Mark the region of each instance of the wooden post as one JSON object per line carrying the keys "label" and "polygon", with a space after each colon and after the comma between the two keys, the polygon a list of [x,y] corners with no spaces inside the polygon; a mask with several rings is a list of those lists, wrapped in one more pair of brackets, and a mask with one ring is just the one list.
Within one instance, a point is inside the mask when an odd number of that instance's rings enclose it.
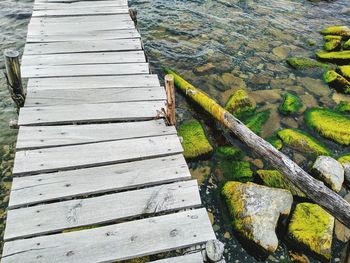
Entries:
{"label": "wooden post", "polygon": [[137,25],[137,13],[138,13],[136,9],[134,9],[130,8],[129,10],[129,14],[135,25],[136,27]]}
{"label": "wooden post", "polygon": [[174,76],[170,74],[169,74],[165,76],[165,86],[166,90],[167,102],[166,116],[168,121],[170,125],[175,125],[176,123],[176,118],[175,103],[175,99],[174,80]]}
{"label": "wooden post", "polygon": [[12,98],[16,104],[17,108],[18,109],[24,106],[25,96],[24,90],[22,84],[20,68],[19,59],[19,52],[14,50],[5,50],[4,55],[4,59],[5,63],[6,71],[5,75],[7,80],[8,88],[10,92]]}

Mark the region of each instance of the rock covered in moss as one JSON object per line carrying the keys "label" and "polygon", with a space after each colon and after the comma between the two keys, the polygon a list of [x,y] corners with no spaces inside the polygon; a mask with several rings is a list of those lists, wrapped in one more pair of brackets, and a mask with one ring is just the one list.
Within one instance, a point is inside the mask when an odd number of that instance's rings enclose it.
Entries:
{"label": "rock covered in moss", "polygon": [[180,125],[178,129],[178,134],[183,138],[182,145],[184,149],[184,156],[187,158],[196,158],[202,155],[210,154],[213,150],[213,148],[209,142],[205,134],[203,127],[199,121],[193,119],[185,122]]}
{"label": "rock covered in moss", "polygon": [[283,174],[276,170],[258,170],[257,173],[258,175],[262,180],[266,186],[288,190],[294,195],[302,197],[305,197],[305,194],[298,188],[288,181]]}
{"label": "rock covered in moss", "polygon": [[331,258],[332,239],[333,235],[334,222],[334,218],[318,205],[309,203],[299,203],[296,207],[291,219],[290,223],[288,227],[288,234],[290,238],[309,249],[311,251],[319,255],[328,260]]}
{"label": "rock covered in moss", "polygon": [[256,104],[254,100],[250,98],[248,94],[245,90],[241,89],[240,89],[235,92],[235,93],[231,95],[227,102],[225,107],[228,111],[234,115],[239,116],[244,113],[251,112],[253,112],[256,108]]}
{"label": "rock covered in moss", "polygon": [[228,206],[232,220],[233,227],[239,234],[261,247],[272,254],[278,247],[278,239],[276,235],[275,230],[280,214],[285,215],[289,215],[293,199],[290,191],[262,186],[252,183],[227,182],[224,186],[222,192]]}
{"label": "rock covered in moss", "polygon": [[331,26],[326,28],[321,31],[321,34],[326,35],[336,35],[344,37],[346,37],[350,36],[350,29],[346,26]]}
{"label": "rock covered in moss", "polygon": [[324,47],[323,45],[324,50],[329,51],[335,51],[340,50],[341,46],[341,40],[334,39],[327,41],[324,45]]}
{"label": "rock covered in moss", "polygon": [[305,113],[305,120],[307,125],[311,128],[315,129],[318,133],[324,137],[332,140],[338,143],[345,145],[350,145],[350,118],[338,112],[332,110],[321,108],[310,108]]}
{"label": "rock covered in moss", "polygon": [[342,36],[336,35],[324,35],[323,39],[326,41],[335,40],[342,40]]}
{"label": "rock covered in moss", "polygon": [[345,78],[344,77],[333,70],[330,70],[325,73],[323,77],[324,77],[324,81],[332,87],[340,92],[347,94],[350,93],[350,82]]}
{"label": "rock covered in moss", "polygon": [[340,74],[344,77],[348,79],[350,79],[350,66],[348,65],[344,66],[339,66],[338,68],[340,72]]}
{"label": "rock covered in moss", "polygon": [[216,155],[218,158],[229,159],[234,159],[240,156],[242,153],[240,149],[236,147],[230,146],[219,146],[216,151]]}
{"label": "rock covered in moss", "polygon": [[350,39],[346,41],[343,45],[343,49],[347,49],[346,50],[350,49]]}
{"label": "rock covered in moss", "polygon": [[342,185],[344,181],[344,169],[342,165],[336,160],[328,156],[319,156],[316,160],[312,167],[312,174],[317,178],[321,180],[329,187],[334,191],[338,193],[341,189]]}
{"label": "rock covered in moss", "polygon": [[350,102],[348,101],[342,101],[337,105],[336,110],[343,113],[350,113]]}
{"label": "rock covered in moss", "polygon": [[287,63],[292,67],[295,69],[299,70],[303,70],[313,68],[315,68],[330,69],[330,67],[328,64],[322,63],[316,60],[308,58],[298,57],[291,57],[287,59]]}
{"label": "rock covered in moss", "polygon": [[302,106],[302,102],[300,98],[297,96],[293,94],[289,93],[285,93],[283,97],[283,101],[281,105],[279,107],[279,111],[282,113],[287,115],[290,114],[298,112]]}
{"label": "rock covered in moss", "polygon": [[318,156],[321,155],[330,155],[330,151],[323,145],[314,138],[312,137],[308,134],[302,131],[295,129],[285,129],[278,132],[279,137],[285,145],[287,145],[292,148],[305,153]]}
{"label": "rock covered in moss", "polygon": [[348,51],[329,52],[321,51],[323,50],[317,50],[315,54],[318,59],[331,62],[334,63],[338,63],[345,64],[350,62],[350,51],[346,50]]}
{"label": "rock covered in moss", "polygon": [[346,154],[341,156],[337,159],[339,163],[340,162],[342,164],[346,163],[350,163],[350,153],[348,154]]}
{"label": "rock covered in moss", "polygon": [[253,180],[253,171],[251,170],[250,163],[245,161],[234,161],[224,160],[220,162],[219,166],[223,172],[224,176],[226,180],[230,180],[244,182],[248,182]]}
{"label": "rock covered in moss", "polygon": [[270,110],[266,110],[264,111],[255,113],[254,115],[246,116],[248,117],[243,117],[242,120],[246,126],[258,135],[261,133],[263,125],[266,123],[270,116]]}
{"label": "rock covered in moss", "polygon": [[267,136],[266,141],[268,141],[270,143],[278,150],[282,149],[283,145],[282,140],[280,139],[275,135],[272,136],[268,137]]}

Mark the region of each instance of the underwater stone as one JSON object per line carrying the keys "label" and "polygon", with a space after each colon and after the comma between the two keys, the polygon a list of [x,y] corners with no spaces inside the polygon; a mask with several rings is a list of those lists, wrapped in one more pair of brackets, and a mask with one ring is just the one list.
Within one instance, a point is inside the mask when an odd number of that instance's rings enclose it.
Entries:
{"label": "underwater stone", "polygon": [[336,35],[343,36],[347,37],[350,36],[350,29],[346,26],[331,26],[326,28],[321,31],[321,34],[326,35]]}
{"label": "underwater stone", "polygon": [[325,49],[323,50],[330,51],[336,51],[340,49],[341,47],[341,40],[333,39],[334,40],[330,40],[325,43],[323,47]]}
{"label": "underwater stone", "polygon": [[270,187],[283,189],[288,190],[294,195],[302,197],[306,197],[304,193],[285,178],[285,176],[277,170],[258,170],[257,172],[258,176],[262,179],[265,185]]}
{"label": "underwater stone", "polygon": [[329,214],[323,209],[319,206],[315,204],[307,203],[299,203],[296,207],[291,219],[290,223],[288,227],[288,233],[289,237],[298,243],[306,247],[311,251],[319,255],[328,260],[331,258],[332,239],[333,235],[334,221],[334,217]]}
{"label": "underwater stone", "polygon": [[258,135],[260,134],[262,130],[262,126],[266,123],[270,116],[270,110],[266,110],[261,112],[256,113],[253,115],[249,115],[242,117],[242,120],[245,125],[255,133]]}
{"label": "underwater stone", "polygon": [[256,109],[256,104],[254,100],[250,98],[246,91],[241,89],[240,89],[231,95],[226,104],[225,107],[231,114],[238,116],[243,113],[252,112]]}
{"label": "underwater stone", "polygon": [[337,111],[345,113],[349,113],[350,111],[350,102],[345,101],[341,101],[337,106],[336,109]]}
{"label": "underwater stone", "polygon": [[324,76],[324,81],[332,87],[340,92],[347,94],[350,93],[350,82],[345,78],[336,72],[332,70],[325,72]]}
{"label": "underwater stone", "polygon": [[346,41],[343,45],[343,49],[350,49],[350,39]]}
{"label": "underwater stone", "polygon": [[240,156],[242,153],[240,149],[236,147],[230,146],[221,146],[217,148],[216,152],[216,156],[220,158],[227,159],[234,159]]}
{"label": "underwater stone", "polygon": [[315,54],[318,59],[335,63],[339,62],[340,63],[345,64],[350,62],[350,51],[346,51],[330,52],[326,52],[321,50],[317,50]]}
{"label": "underwater stone", "polygon": [[227,182],[224,186],[222,192],[228,206],[232,220],[233,227],[239,234],[258,245],[265,250],[271,253],[275,252],[278,246],[278,239],[275,232],[276,226],[280,215],[289,215],[293,199],[292,194],[288,191],[259,185],[252,183]]}
{"label": "underwater stone", "polygon": [[332,140],[338,143],[345,145],[350,145],[350,118],[338,112],[332,110],[321,108],[310,108],[305,113],[305,120],[307,125],[311,128],[315,129],[318,133],[324,137]]}
{"label": "underwater stone", "polygon": [[330,67],[331,66],[324,63],[319,62],[319,61],[307,58],[299,57],[291,57],[287,59],[287,63],[292,67],[295,69],[299,70],[303,70],[311,68],[318,68],[329,69]]}
{"label": "underwater stone", "polygon": [[244,182],[248,182],[253,180],[253,171],[251,170],[250,163],[245,161],[234,161],[224,160],[220,162],[219,166],[223,172],[224,176],[226,180],[230,180]]}
{"label": "underwater stone", "polygon": [[210,154],[213,150],[213,148],[209,142],[206,136],[203,128],[200,122],[196,120],[189,120],[180,125],[178,129],[178,134],[183,138],[182,145],[184,149],[184,154],[185,158],[196,158],[202,155]]}
{"label": "underwater stone", "polygon": [[203,74],[207,73],[215,68],[215,67],[212,63],[208,63],[206,64],[198,67],[193,71],[198,74]]}
{"label": "underwater stone", "polygon": [[302,106],[302,102],[299,97],[293,94],[289,93],[285,93],[283,97],[283,101],[281,105],[279,107],[279,111],[284,114],[289,114],[298,112]]}
{"label": "underwater stone", "polygon": [[279,137],[285,145],[287,145],[292,148],[305,153],[315,155],[330,155],[330,151],[323,145],[314,138],[302,131],[295,129],[285,129],[283,130],[282,130],[277,133]]}
{"label": "underwater stone", "polygon": [[338,68],[340,72],[340,74],[344,77],[348,79],[350,79],[350,66],[348,65],[346,66],[339,66]]}
{"label": "underwater stone", "polygon": [[312,167],[312,174],[316,177],[321,180],[329,187],[334,191],[338,193],[341,189],[342,185],[344,181],[344,169],[342,165],[336,160],[328,156],[319,156],[316,160]]}
{"label": "underwater stone", "polygon": [[282,149],[283,146],[282,141],[283,140],[281,140],[275,135],[271,136],[270,136],[266,138],[266,142],[267,141],[271,144],[278,150]]}

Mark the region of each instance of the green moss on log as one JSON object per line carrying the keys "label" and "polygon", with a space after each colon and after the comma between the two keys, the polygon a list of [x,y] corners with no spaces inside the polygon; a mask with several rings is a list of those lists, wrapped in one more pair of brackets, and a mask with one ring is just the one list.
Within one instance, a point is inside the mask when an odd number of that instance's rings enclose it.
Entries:
{"label": "green moss on log", "polygon": [[281,105],[279,107],[279,111],[283,114],[290,115],[288,114],[296,113],[299,111],[302,106],[302,102],[299,97],[293,94],[289,93],[285,93],[283,97],[283,101]]}

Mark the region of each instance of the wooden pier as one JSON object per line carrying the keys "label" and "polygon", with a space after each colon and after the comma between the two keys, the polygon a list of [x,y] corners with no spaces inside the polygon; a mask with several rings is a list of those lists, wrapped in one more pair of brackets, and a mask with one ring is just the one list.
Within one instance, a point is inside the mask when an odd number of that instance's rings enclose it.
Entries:
{"label": "wooden pier", "polygon": [[[19,129],[13,173],[13,180],[5,230],[2,262],[115,262],[195,246],[216,238],[206,211],[201,205],[197,182],[192,180],[175,127],[167,125],[158,115],[165,106],[166,94],[156,75],[152,75],[145,57],[139,33],[130,17],[127,0],[35,0],[32,17],[28,27],[27,41],[21,63],[21,76],[28,79],[26,101],[20,112],[18,121]],[[203,262],[201,252],[157,261],[165,263],[169,262],[196,263]]]}

